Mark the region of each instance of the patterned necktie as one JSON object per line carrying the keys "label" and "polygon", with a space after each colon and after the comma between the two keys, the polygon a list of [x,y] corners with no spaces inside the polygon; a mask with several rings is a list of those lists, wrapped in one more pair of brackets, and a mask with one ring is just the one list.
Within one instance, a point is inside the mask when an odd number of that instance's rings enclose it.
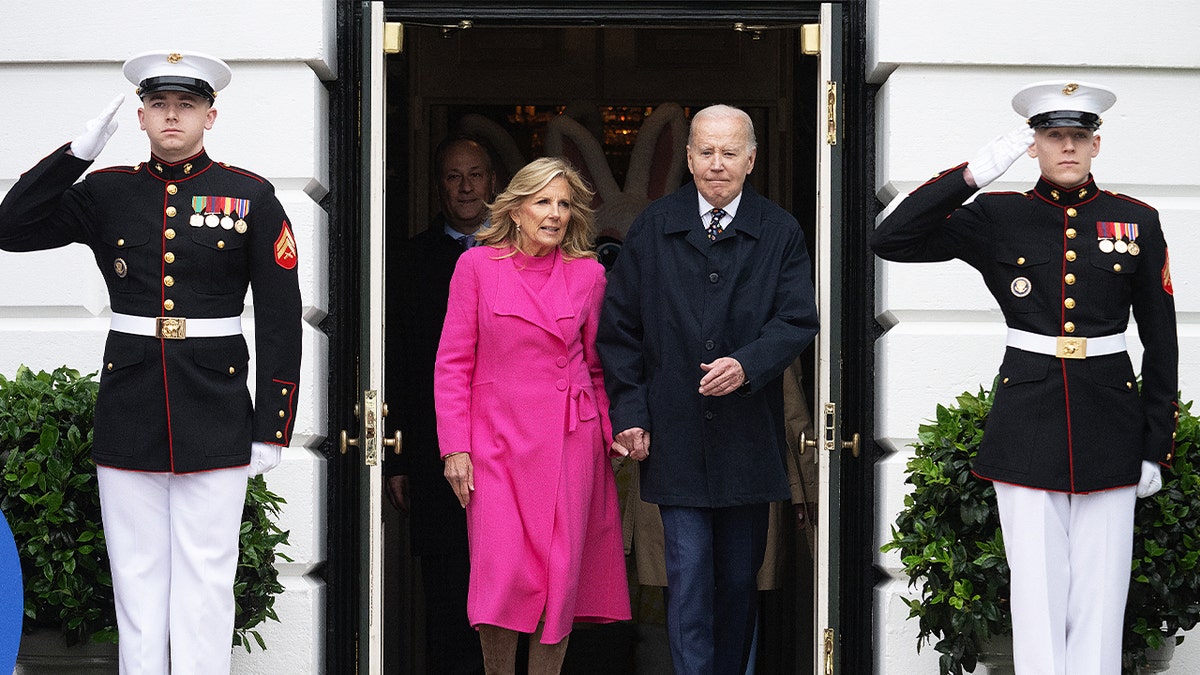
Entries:
{"label": "patterned necktie", "polygon": [[709,213],[711,219],[706,228],[707,234],[710,241],[715,240],[718,235],[722,230],[720,223],[721,219],[726,215],[726,212],[719,208],[713,208]]}
{"label": "patterned necktie", "polygon": [[472,246],[473,235],[467,234],[463,234],[456,237],[456,239],[463,249],[468,249]]}

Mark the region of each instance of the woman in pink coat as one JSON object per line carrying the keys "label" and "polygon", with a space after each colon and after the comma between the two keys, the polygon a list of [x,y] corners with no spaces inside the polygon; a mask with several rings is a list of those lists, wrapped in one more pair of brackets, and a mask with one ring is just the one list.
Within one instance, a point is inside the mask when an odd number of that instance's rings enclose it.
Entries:
{"label": "woman in pink coat", "polygon": [[605,286],[604,270],[590,250],[592,232],[591,193],[578,173],[561,158],[542,158],[521,169],[491,207],[491,224],[478,235],[478,244],[460,257],[451,282],[447,313],[435,366],[435,397],[439,440],[447,479],[466,510],[471,566],[467,617],[480,633],[487,673],[513,673],[518,633],[531,633],[529,673],[559,673],[573,621],[605,622],[630,619],[617,496],[608,451],[626,455],[625,449],[613,444],[600,362],[593,345]]}

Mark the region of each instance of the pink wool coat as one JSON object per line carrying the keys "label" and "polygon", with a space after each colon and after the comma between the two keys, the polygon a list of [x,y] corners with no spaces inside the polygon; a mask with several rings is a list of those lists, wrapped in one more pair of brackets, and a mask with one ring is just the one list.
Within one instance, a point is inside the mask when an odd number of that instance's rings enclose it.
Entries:
{"label": "pink wool coat", "polygon": [[435,400],[441,453],[469,452],[476,486],[466,510],[471,569],[467,613],[472,625],[486,624],[532,633],[544,613],[543,643],[557,643],[570,632],[573,621],[606,622],[631,618],[615,483],[607,451],[613,442],[601,367],[594,344],[605,283],[603,266],[590,259],[564,260],[556,248],[551,276],[539,292],[524,280],[509,250],[478,245],[461,255],[451,282],[447,314],[435,365]]}

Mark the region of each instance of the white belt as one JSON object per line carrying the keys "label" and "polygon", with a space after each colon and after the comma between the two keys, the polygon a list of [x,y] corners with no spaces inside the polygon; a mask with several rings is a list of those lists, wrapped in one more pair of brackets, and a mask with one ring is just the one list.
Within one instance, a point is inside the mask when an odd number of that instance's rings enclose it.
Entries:
{"label": "white belt", "polygon": [[117,313],[113,313],[109,329],[114,331],[163,339],[177,339],[230,336],[241,334],[241,317],[211,318],[157,317],[144,317]]}
{"label": "white belt", "polygon": [[1114,354],[1126,351],[1126,340],[1124,334],[1118,334],[1091,338],[1064,336],[1047,336],[1008,327],[1007,338],[1007,345],[1021,350],[1053,356],[1065,359],[1083,359],[1090,357]]}

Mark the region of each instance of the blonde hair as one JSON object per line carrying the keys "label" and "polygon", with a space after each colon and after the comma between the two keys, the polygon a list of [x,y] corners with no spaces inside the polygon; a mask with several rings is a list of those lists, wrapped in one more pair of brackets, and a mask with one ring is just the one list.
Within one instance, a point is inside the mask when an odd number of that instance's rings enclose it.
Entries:
{"label": "blonde hair", "polygon": [[562,242],[559,247],[564,258],[597,258],[596,253],[592,249],[594,226],[594,212],[590,205],[594,193],[576,169],[562,157],[546,157],[532,161],[515,174],[504,191],[490,204],[490,224],[476,236],[480,243],[495,247],[517,246],[521,234],[512,216],[528,198],[542,190],[554,179],[561,176],[567,181],[571,197],[571,213]]}

